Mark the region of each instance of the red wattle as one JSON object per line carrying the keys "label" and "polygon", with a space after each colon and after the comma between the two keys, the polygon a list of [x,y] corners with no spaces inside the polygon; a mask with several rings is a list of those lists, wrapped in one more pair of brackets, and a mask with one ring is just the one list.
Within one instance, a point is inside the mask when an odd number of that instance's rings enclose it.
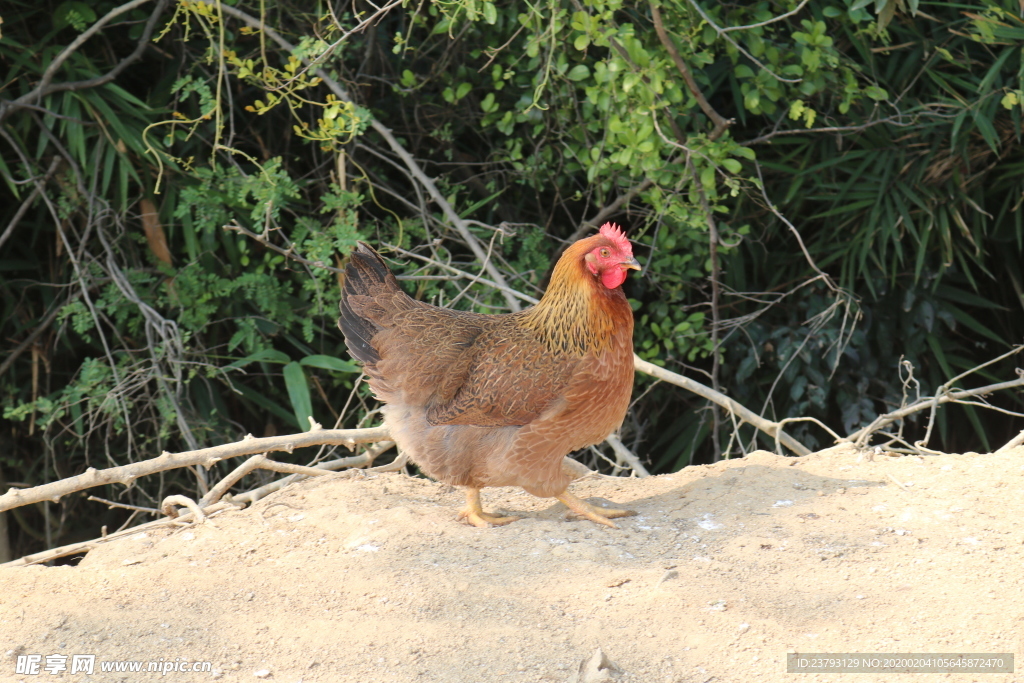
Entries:
{"label": "red wattle", "polygon": [[609,289],[613,289],[621,285],[627,279],[627,273],[625,269],[617,267],[613,267],[604,270],[601,274],[601,282]]}

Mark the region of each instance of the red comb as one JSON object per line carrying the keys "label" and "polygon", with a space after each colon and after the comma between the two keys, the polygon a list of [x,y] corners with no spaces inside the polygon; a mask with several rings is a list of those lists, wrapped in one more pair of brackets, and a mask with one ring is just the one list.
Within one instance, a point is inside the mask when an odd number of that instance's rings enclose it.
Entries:
{"label": "red comb", "polygon": [[621,227],[614,223],[609,222],[604,224],[600,229],[599,233],[614,243],[617,248],[632,255],[632,248]]}

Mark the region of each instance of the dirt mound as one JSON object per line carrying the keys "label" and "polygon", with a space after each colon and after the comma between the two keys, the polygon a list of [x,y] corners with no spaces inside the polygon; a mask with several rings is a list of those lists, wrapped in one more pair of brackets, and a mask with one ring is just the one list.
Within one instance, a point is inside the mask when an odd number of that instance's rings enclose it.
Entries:
{"label": "dirt mound", "polygon": [[[148,681],[159,674],[101,673],[102,662],[172,663],[167,681],[448,682],[611,680],[644,682],[784,681],[787,652],[1007,652],[1024,654],[1024,527],[1024,447],[1001,454],[871,458],[840,446],[798,460],[758,451],[745,458],[644,479],[589,477],[573,484],[572,491],[593,502],[624,505],[640,513],[609,530],[586,521],[564,519],[565,507],[512,489],[486,489],[483,506],[526,516],[505,528],[478,529],[455,522],[461,491],[399,474],[369,476],[329,475],[290,486],[245,510],[224,512],[199,525],[140,534],[96,548],[76,567],[33,567],[0,569],[0,681]],[[1024,680],[1024,674],[859,675],[858,681],[982,680],[988,683]],[[94,675],[70,674],[74,654],[96,654]],[[19,655],[42,655],[39,675],[17,673]],[[577,672],[600,646],[607,658],[599,674]],[[47,655],[67,655],[65,673],[46,672]],[[208,673],[181,672],[184,662],[210,662]],[[801,681],[836,680],[838,675],[811,674]]]}

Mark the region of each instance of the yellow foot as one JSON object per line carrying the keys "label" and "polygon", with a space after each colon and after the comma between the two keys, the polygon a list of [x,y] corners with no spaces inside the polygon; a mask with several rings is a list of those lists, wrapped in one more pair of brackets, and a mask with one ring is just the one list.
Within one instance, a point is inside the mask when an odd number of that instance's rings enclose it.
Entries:
{"label": "yellow foot", "polygon": [[564,504],[574,513],[592,521],[613,528],[619,528],[609,519],[636,515],[636,511],[621,509],[599,508],[577,497],[567,490],[555,497]]}
{"label": "yellow foot", "polygon": [[511,516],[498,516],[489,514],[482,511],[476,512],[468,509],[464,509],[459,512],[458,520],[464,520],[471,525],[482,528],[486,528],[494,526],[503,526],[520,519],[519,517]]}
{"label": "yellow foot", "polygon": [[466,506],[459,513],[457,520],[465,520],[470,524],[476,527],[483,528],[506,525],[521,518],[512,516],[504,517],[490,514],[483,511],[481,506],[479,489],[473,488],[467,488],[466,493]]}

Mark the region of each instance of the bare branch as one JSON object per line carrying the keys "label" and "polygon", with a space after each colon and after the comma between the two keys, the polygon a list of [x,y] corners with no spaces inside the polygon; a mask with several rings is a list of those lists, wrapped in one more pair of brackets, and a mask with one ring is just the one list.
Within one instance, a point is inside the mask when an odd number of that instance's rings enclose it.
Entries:
{"label": "bare branch", "polygon": [[242,441],[178,454],[164,453],[156,458],[102,470],[89,468],[82,474],[59,481],[26,489],[11,489],[0,497],[0,512],[17,507],[47,500],[56,502],[63,496],[73,492],[111,483],[130,485],[139,477],[176,468],[198,465],[209,467],[221,460],[240,456],[272,451],[291,451],[297,448],[316,445],[342,445],[352,448],[358,443],[376,442],[388,439],[388,431],[383,427],[348,430],[330,430],[316,429],[300,434],[261,438],[248,437]]}
{"label": "bare branch", "polygon": [[[1014,387],[1024,386],[1024,371],[1017,369],[1018,378],[1016,379],[968,390],[951,390],[951,384],[980,369],[1020,352],[1024,346],[1015,346],[1012,350],[997,357],[950,380],[941,386],[934,396],[923,397],[900,409],[879,416],[868,425],[848,435],[843,441],[855,443],[859,448],[868,444],[872,435],[887,426],[917,412],[931,409],[933,418],[937,407],[942,404],[961,401],[969,397],[988,394]],[[927,437],[914,445],[918,448],[926,449]],[[977,403],[981,407],[989,407]]]}
{"label": "bare branch", "polygon": [[157,508],[153,508],[133,505],[112,501],[95,496],[89,495],[86,500],[99,502],[108,506],[108,508],[116,508],[132,510],[137,512],[141,512],[159,515],[161,511]]}
{"label": "bare branch", "polygon": [[820,276],[828,287],[834,292],[841,293],[842,291],[833,281],[831,277],[822,271],[817,265],[811,256],[806,247],[799,232],[796,228],[775,206],[771,201],[767,194],[761,169],[760,164],[755,162],[755,167],[757,171],[762,195],[768,209],[788,227],[796,239],[808,265]]}
{"label": "bare branch", "polygon": [[908,116],[901,114],[860,124],[848,126],[838,126],[802,129],[775,130],[770,133],[739,143],[743,146],[751,146],[769,141],[776,136],[793,135],[800,135],[812,133],[851,132],[860,132],[874,126],[889,123],[896,126],[905,127],[912,125],[913,121],[902,122]]}
{"label": "bare branch", "polygon": [[174,519],[180,516],[174,505],[181,505],[187,508],[192,514],[197,523],[202,523],[206,521],[206,516],[197,504],[189,497],[182,495],[173,495],[165,498],[161,505],[161,511],[167,516]]}
{"label": "bare branch", "polygon": [[1024,429],[1019,434],[996,451],[996,453],[1004,453],[1024,444]]}
{"label": "bare branch", "polygon": [[634,186],[598,211],[595,215],[585,221],[577,230],[569,240],[570,243],[579,239],[590,229],[595,229],[605,222],[607,218],[616,213],[623,205],[628,203],[639,194],[647,189],[654,184],[651,179],[645,178],[642,182]]}
{"label": "bare branch", "polygon": [[[0,565],[0,568],[32,565],[50,561],[59,558],[86,552],[106,543],[128,536],[143,534],[147,531],[168,526],[175,526],[193,520],[193,513],[189,512],[175,519],[167,518],[157,520],[119,531],[93,540],[75,543],[29,555]],[[215,513],[230,509],[237,509],[226,502],[205,510],[204,514],[208,517]]]}
{"label": "bare branch", "polygon": [[613,433],[607,437],[606,442],[611,446],[617,457],[621,462],[625,462],[639,477],[651,476],[637,456],[624,445],[617,435]]}
{"label": "bare branch", "polygon": [[793,437],[783,432],[779,424],[761,417],[727,396],[693,380],[643,360],[634,354],[634,366],[636,370],[663,380],[686,389],[715,403],[766,434],[778,439],[780,443],[798,455],[809,455],[811,451]]}

